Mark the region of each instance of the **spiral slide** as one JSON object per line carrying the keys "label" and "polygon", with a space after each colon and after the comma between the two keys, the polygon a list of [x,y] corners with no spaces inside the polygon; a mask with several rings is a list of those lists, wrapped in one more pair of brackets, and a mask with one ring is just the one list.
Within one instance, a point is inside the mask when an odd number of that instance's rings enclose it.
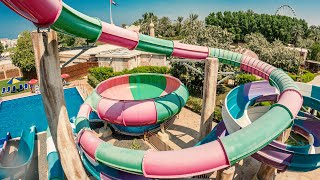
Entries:
{"label": "spiral slide", "polygon": [[[302,119],[295,119],[294,124],[292,129],[295,133],[299,134],[309,141],[309,144],[301,146],[293,146],[274,141],[256,153],[251,156],[264,163],[274,167],[282,171],[288,170],[304,172],[313,170],[320,167],[320,146],[319,142],[320,134],[320,121],[314,117],[309,115],[303,111],[299,112],[299,117],[306,117]],[[235,132],[249,125],[270,109],[270,106],[253,107],[251,106],[258,102],[271,101],[276,101],[279,94],[278,89],[271,87],[267,81],[262,81],[260,82],[249,83],[237,87],[230,91],[225,100],[223,111],[223,123],[221,123],[216,127],[217,131],[214,131],[203,140],[196,145],[202,145]],[[297,83],[302,93],[304,100],[303,106],[309,107],[313,109],[319,109],[320,99],[320,87],[302,83]]]}
{"label": "spiral slide", "polygon": [[[257,75],[269,81],[271,85],[278,89],[280,94],[277,102],[265,113],[251,124],[229,135],[203,145],[176,151],[164,151],[160,152],[152,151],[142,151],[119,148],[105,142],[96,137],[93,131],[91,131],[86,118],[75,125],[81,127],[78,136],[79,148],[89,160],[83,162],[89,162],[86,167],[100,174],[100,178],[105,178],[103,168],[107,167],[149,178],[171,178],[188,177],[206,173],[221,169],[232,165],[240,160],[257,152],[269,144],[286,129],[293,124],[293,120],[298,113],[303,103],[303,98],[298,87],[288,75],[280,69],[278,69],[259,60],[236,53],[220,49],[203,47],[178,43],[172,41],[159,39],[134,32],[114,26],[83,14],[73,9],[59,0],[44,0],[40,3],[36,0],[20,1],[22,0],[0,0],[6,5],[14,11],[32,22],[39,27],[50,27],[55,30],[63,33],[85,38],[93,42],[98,40],[107,43],[127,48],[182,58],[188,58],[198,60],[202,60],[208,57],[213,57],[218,58],[221,63],[229,64],[240,68],[244,71]],[[150,124],[148,120],[143,121],[129,120],[116,122],[135,122],[134,125],[141,125]],[[88,111],[88,114],[93,108],[85,104],[80,112]]]}

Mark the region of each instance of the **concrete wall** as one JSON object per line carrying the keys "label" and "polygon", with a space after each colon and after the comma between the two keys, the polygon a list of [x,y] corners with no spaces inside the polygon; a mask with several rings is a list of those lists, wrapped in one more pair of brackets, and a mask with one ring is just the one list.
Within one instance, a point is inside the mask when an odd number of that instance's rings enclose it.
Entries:
{"label": "concrete wall", "polygon": [[141,54],[136,56],[130,57],[115,58],[105,57],[97,57],[99,65],[99,66],[108,67],[112,67],[116,73],[117,72],[122,71],[126,69],[130,70],[137,67],[142,66],[167,66],[166,62],[166,58],[164,55],[150,54]]}

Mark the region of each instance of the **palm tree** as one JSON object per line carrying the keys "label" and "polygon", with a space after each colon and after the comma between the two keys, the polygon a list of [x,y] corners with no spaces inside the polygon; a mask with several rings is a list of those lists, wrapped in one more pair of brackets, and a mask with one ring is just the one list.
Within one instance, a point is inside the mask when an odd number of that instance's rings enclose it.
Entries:
{"label": "palm tree", "polygon": [[198,14],[194,14],[192,12],[189,16],[190,21],[193,22],[197,20],[198,20],[199,15]]}
{"label": "palm tree", "polygon": [[184,19],[182,16],[179,16],[176,21],[175,26],[175,36],[177,36],[181,35],[182,25],[182,23]]}

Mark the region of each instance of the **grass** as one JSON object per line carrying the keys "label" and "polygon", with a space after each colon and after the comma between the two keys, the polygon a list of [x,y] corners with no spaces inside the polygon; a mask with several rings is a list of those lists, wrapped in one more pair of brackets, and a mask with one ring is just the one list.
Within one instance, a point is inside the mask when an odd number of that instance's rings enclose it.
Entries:
{"label": "grass", "polygon": [[[2,93],[2,89],[4,86],[7,90],[7,87],[10,86],[12,91],[12,88],[15,85],[17,89],[19,89],[19,85],[22,84],[28,83],[28,81],[27,80],[23,80],[19,83],[18,83],[11,85],[10,85],[6,83],[10,80],[4,80],[0,81],[0,90]],[[3,97],[13,95],[24,93],[29,91],[29,89],[27,90],[19,91],[19,92],[17,91],[13,93],[9,93],[1,94],[0,97]]]}
{"label": "grass", "polygon": [[[221,100],[223,102],[227,95],[231,89],[232,88],[226,87],[225,88],[225,92],[216,96],[216,105],[214,115],[214,119],[218,121],[222,120],[221,113],[221,108],[222,110],[221,103],[220,104]],[[193,111],[199,114],[201,114],[202,104],[202,97],[197,97],[190,95],[190,96],[186,104],[186,107],[190,108]]]}

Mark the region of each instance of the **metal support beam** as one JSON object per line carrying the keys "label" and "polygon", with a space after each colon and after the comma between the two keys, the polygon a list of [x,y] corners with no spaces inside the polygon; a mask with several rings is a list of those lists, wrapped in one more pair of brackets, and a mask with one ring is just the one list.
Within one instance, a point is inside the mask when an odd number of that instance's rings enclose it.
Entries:
{"label": "metal support beam", "polygon": [[64,68],[65,67],[80,56],[88,50],[89,49],[82,49],[82,51],[81,51],[69,60],[62,65],[61,64],[61,68]]}

